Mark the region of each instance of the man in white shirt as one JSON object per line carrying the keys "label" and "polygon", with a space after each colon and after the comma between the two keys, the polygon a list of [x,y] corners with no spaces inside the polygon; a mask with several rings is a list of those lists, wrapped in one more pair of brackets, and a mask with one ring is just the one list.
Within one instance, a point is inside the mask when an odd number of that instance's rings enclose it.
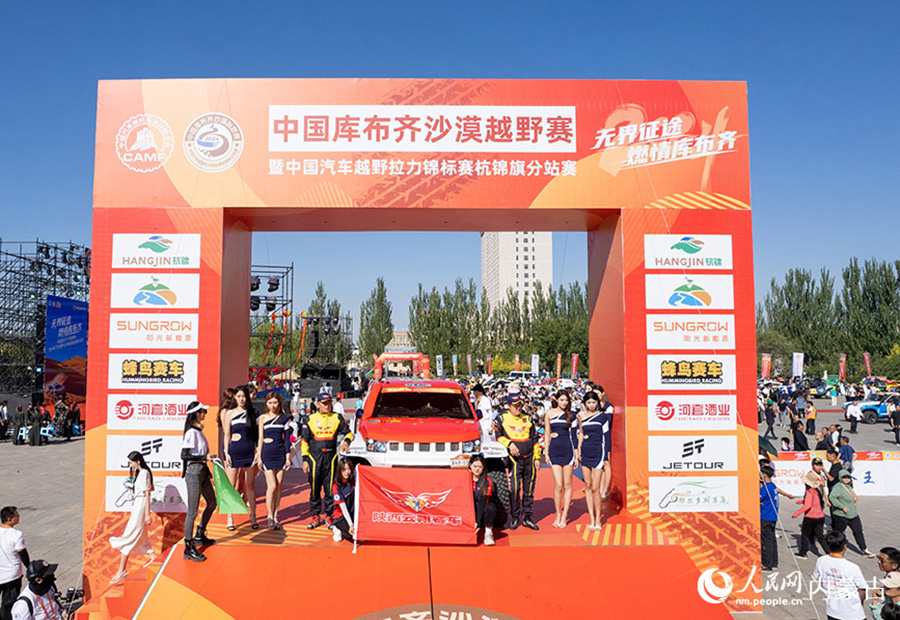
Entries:
{"label": "man in white shirt", "polygon": [[28,565],[26,576],[28,581],[28,585],[14,603],[12,610],[12,620],[63,620],[63,614],[57,601],[57,589],[55,583],[55,576],[56,564],[50,564],[43,560],[35,560]]}
{"label": "man in white shirt", "polygon": [[25,546],[23,533],[15,528],[19,521],[19,515],[15,506],[7,506],[0,509],[0,620],[8,620],[11,616],[11,609],[22,588],[22,579],[23,569],[29,562],[28,552]]}
{"label": "man in white shirt", "polygon": [[820,591],[825,594],[826,611],[827,617],[839,620],[865,620],[866,616],[863,606],[867,585],[861,569],[855,564],[844,558],[846,547],[846,538],[843,533],[832,531],[825,536],[826,550],[829,554],[818,558],[812,577],[818,583]]}
{"label": "man in white shirt", "polygon": [[491,399],[486,396],[483,384],[477,383],[472,387],[472,392],[475,408],[478,413],[483,436],[490,434],[493,426],[494,412]]}
{"label": "man in white shirt", "polygon": [[859,421],[863,419],[863,414],[858,402],[854,402],[847,406],[847,415],[851,424],[850,433],[856,434]]}

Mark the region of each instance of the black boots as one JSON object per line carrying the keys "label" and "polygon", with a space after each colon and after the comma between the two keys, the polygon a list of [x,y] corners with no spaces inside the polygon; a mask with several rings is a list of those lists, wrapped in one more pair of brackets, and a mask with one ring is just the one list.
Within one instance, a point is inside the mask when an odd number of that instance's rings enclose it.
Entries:
{"label": "black boots", "polygon": [[193,540],[194,544],[198,546],[209,546],[214,545],[216,541],[214,539],[210,539],[206,536],[204,527],[198,526],[196,529],[196,533]]}
{"label": "black boots", "polygon": [[185,539],[185,544],[184,559],[198,562],[202,562],[207,559],[196,547],[194,540]]}

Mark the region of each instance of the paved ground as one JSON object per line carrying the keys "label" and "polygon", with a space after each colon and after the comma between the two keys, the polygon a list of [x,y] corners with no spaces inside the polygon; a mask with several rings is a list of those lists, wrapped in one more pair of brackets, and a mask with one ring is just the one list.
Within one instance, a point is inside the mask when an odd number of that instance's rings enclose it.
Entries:
{"label": "paved ground", "polygon": [[[42,447],[14,446],[7,440],[0,443],[0,505],[18,505],[21,516],[20,529],[25,533],[26,543],[32,558],[42,558],[59,564],[58,579],[61,589],[80,584],[82,563],[83,485],[84,441],[76,439],[69,443],[57,441]],[[782,497],[780,508],[779,568],[777,572],[764,574],[764,583],[770,580],[775,588],[753,596],[782,601],[765,605],[763,617],[775,619],[825,619],[821,593],[810,598],[808,590],[809,578],[814,568],[816,556],[811,553],[805,561],[794,556],[799,536],[799,520],[790,519],[797,505]],[[859,507],[869,548],[876,551],[885,546],[900,546],[900,535],[897,531],[897,510],[900,498],[862,497]],[[858,450],[890,450],[894,448],[893,435],[885,431],[889,426],[884,422],[873,425],[860,425],[859,434],[851,437],[851,444]],[[875,560],[861,557],[853,546],[846,557],[861,566],[867,579],[879,574]],[[821,412],[817,426],[840,422],[849,430],[840,413]],[[758,614],[736,614],[736,618],[760,618]],[[794,586],[787,587],[784,581],[801,583],[801,592]],[[829,408],[828,401],[819,401],[820,407]],[[780,437],[784,429],[775,427]]]}

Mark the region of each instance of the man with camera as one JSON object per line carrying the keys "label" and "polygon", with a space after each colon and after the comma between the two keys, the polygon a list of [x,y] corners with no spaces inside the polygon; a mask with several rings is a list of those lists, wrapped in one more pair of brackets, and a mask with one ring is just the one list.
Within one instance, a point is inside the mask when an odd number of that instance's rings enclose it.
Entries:
{"label": "man with camera", "polygon": [[55,576],[56,564],[49,564],[43,560],[35,560],[28,565],[26,576],[28,584],[12,607],[12,620],[62,620],[64,616],[58,601],[58,594],[55,584]]}

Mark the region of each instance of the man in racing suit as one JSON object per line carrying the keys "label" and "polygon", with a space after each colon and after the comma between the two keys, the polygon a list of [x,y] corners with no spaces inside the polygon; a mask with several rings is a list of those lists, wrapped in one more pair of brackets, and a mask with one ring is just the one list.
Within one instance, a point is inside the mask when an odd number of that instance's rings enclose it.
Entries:
{"label": "man in racing suit", "polygon": [[[308,416],[301,430],[301,454],[303,458],[303,472],[309,475],[310,491],[310,509],[313,519],[307,529],[314,529],[326,522],[331,529],[332,524],[333,504],[332,488],[335,462],[338,457],[337,442],[339,435],[345,435],[341,447],[342,451],[348,450],[353,437],[352,431],[343,417],[332,411],[332,396],[325,392],[318,394],[317,401],[318,411]],[[323,490],[325,521],[321,518]]]}
{"label": "man in racing suit", "polygon": [[537,471],[540,466],[541,449],[536,428],[529,416],[525,414],[522,397],[518,394],[508,395],[509,410],[496,418],[494,424],[497,440],[509,450],[510,485],[510,503],[511,521],[509,529],[516,530],[520,524],[534,530],[539,529],[532,519],[534,493]]}

